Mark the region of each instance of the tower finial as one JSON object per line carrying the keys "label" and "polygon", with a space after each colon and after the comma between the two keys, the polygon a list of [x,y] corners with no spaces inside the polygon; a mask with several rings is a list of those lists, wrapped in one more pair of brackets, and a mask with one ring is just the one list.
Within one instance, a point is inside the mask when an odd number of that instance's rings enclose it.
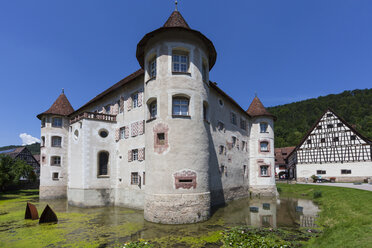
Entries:
{"label": "tower finial", "polygon": [[64,94],[64,88],[62,88],[62,94]]}
{"label": "tower finial", "polygon": [[178,1],[176,0],[175,1],[175,11],[178,11],[177,4],[178,6]]}
{"label": "tower finial", "polygon": [[257,92],[255,92],[255,97],[257,97]]}

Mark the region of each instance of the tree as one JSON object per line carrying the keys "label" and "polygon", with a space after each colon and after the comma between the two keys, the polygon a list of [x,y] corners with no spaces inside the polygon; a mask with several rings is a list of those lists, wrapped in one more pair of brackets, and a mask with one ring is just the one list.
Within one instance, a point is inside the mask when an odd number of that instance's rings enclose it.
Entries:
{"label": "tree", "polygon": [[3,192],[7,186],[14,185],[16,185],[20,183],[20,179],[22,178],[29,180],[34,181],[36,180],[36,176],[33,170],[33,167],[29,165],[23,160],[18,159],[14,159],[9,156],[5,155],[1,155],[0,158],[0,188]]}

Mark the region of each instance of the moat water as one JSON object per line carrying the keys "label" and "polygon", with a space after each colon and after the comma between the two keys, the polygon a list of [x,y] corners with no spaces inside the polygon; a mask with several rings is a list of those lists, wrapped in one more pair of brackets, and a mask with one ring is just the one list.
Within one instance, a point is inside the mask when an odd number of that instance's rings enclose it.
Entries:
{"label": "moat water", "polygon": [[126,242],[140,239],[161,241],[174,239],[174,243],[190,238],[197,238],[229,227],[245,225],[256,227],[288,228],[315,227],[314,221],[319,210],[317,206],[310,200],[290,198],[280,198],[242,199],[229,202],[226,206],[215,209],[211,218],[207,221],[195,224],[179,225],[166,225],[150,223],[143,219],[143,211],[119,207],[82,208],[69,206],[65,200],[56,200],[40,201],[36,198],[30,201],[36,205],[40,216],[44,207],[49,204],[56,213],[59,219],[58,224],[47,224],[39,225],[37,221],[23,220],[26,200],[15,203],[1,204],[2,200],[0,198],[0,247],[16,247],[75,246],[79,247],[92,246],[104,247],[117,246]]}

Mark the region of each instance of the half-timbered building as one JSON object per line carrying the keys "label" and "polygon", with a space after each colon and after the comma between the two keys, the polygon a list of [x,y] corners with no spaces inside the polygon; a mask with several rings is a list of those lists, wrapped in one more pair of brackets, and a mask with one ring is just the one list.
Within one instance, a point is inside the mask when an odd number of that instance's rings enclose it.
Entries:
{"label": "half-timbered building", "polygon": [[332,181],[345,182],[362,181],[372,177],[371,147],[372,141],[360,134],[354,127],[349,124],[332,110],[329,107],[304,137],[300,143],[288,157],[289,169],[289,174],[290,178],[295,178],[299,181],[310,181],[311,176],[314,175],[324,179],[328,179]]}

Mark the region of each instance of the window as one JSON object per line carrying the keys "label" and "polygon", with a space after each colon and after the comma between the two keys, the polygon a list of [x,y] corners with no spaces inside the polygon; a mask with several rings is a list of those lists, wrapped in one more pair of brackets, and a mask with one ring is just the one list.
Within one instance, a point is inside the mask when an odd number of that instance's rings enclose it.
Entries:
{"label": "window", "polygon": [[309,138],[307,141],[307,144],[311,144],[311,140]]}
{"label": "window", "polygon": [[223,123],[219,121],[217,125],[217,127],[219,131],[223,131],[224,129],[224,123]]}
{"label": "window", "polygon": [[356,135],[351,135],[350,138],[352,140],[356,140]]}
{"label": "window", "polygon": [[108,175],[108,167],[109,157],[109,153],[105,151],[101,151],[103,152],[99,152],[98,157],[98,176],[104,176]]}
{"label": "window", "polygon": [[321,143],[325,143],[325,138],[321,138]]}
{"label": "window", "polygon": [[45,127],[46,121],[45,117],[44,119],[43,117],[41,121],[41,126],[42,128]]}
{"label": "window", "polygon": [[207,121],[208,119],[208,106],[206,102],[204,102],[203,105],[203,119]]}
{"label": "window", "polygon": [[203,82],[207,82],[207,68],[205,63],[203,63],[202,66],[202,78]]}
{"label": "window", "polygon": [[132,95],[132,108],[137,108],[138,106],[138,93],[136,93]]}
{"label": "window", "polygon": [[231,113],[231,123],[235,125],[237,125],[237,118],[235,113],[231,112],[230,115]]}
{"label": "window", "polygon": [[267,132],[268,124],[265,122],[261,122],[260,125],[260,133],[266,133]]}
{"label": "window", "polygon": [[223,103],[222,99],[218,99],[220,100],[218,101],[220,106],[223,107],[224,105],[224,101]]}
{"label": "window", "polygon": [[177,98],[173,98],[173,115],[176,116],[188,116],[189,114],[189,101],[187,98],[181,97],[175,97]]}
{"label": "window", "polygon": [[157,102],[155,99],[154,101],[150,103],[149,108],[150,116],[151,120],[152,118],[156,118],[157,114]]}
{"label": "window", "polygon": [[57,172],[53,172],[52,176],[52,180],[59,180],[59,173]]}
{"label": "window", "polygon": [[321,130],[319,129],[322,129],[322,127],[323,126],[319,125],[318,124],[317,129]]}
{"label": "window", "polygon": [[324,170],[317,170],[317,173],[315,174],[321,175],[322,174],[326,174],[326,171]]}
{"label": "window", "polygon": [[42,136],[41,139],[41,147],[44,147],[45,145],[45,136]]}
{"label": "window", "polygon": [[165,133],[157,133],[157,137],[156,144],[159,145],[165,145]]}
{"label": "window", "polygon": [[150,61],[149,66],[149,74],[150,78],[152,78],[156,77],[156,72],[157,74],[156,67],[156,57]]}
{"label": "window", "polygon": [[75,130],[74,133],[74,139],[77,140],[79,135],[79,131],[77,130]]}
{"label": "window", "polygon": [[106,114],[110,114],[111,106],[109,105],[107,105],[103,108],[105,108],[105,112]]}
{"label": "window", "polygon": [[51,159],[51,166],[60,166],[61,164],[61,157],[59,156],[52,156]]}
{"label": "window", "polygon": [[62,138],[58,136],[52,136],[52,147],[61,147],[61,144]]}
{"label": "window", "polygon": [[237,140],[238,139],[234,136],[232,136],[232,147],[235,147]]}
{"label": "window", "polygon": [[260,175],[263,176],[269,176],[269,168],[268,170],[269,166],[265,165],[261,165],[263,166],[260,166]]}
{"label": "window", "polygon": [[125,127],[121,127],[123,128],[120,128],[119,138],[121,139],[125,139]]}
{"label": "window", "polygon": [[244,130],[247,130],[246,120],[242,118],[240,120],[240,128]]}
{"label": "window", "polygon": [[343,125],[343,123],[337,123],[337,127],[342,127]]}
{"label": "window", "polygon": [[338,142],[339,141],[339,137],[334,137],[333,140],[333,142]]}
{"label": "window", "polygon": [[341,172],[341,174],[351,174],[351,170],[342,169]]}
{"label": "window", "polygon": [[52,127],[62,127],[62,118],[58,117],[54,117],[53,119],[52,117]]}
{"label": "window", "polygon": [[248,148],[246,147],[247,145],[246,141],[242,141],[242,151],[246,150]]}
{"label": "window", "polygon": [[142,176],[143,185],[145,185],[145,172],[143,172],[143,178]]}
{"label": "window", "polygon": [[263,152],[268,152],[269,150],[269,143],[266,141],[262,141],[264,142],[260,142],[260,151]]}
{"label": "window", "polygon": [[333,128],[333,124],[329,124],[328,123],[327,128]]}
{"label": "window", "polygon": [[188,57],[187,53],[183,52],[175,52],[172,57],[172,64],[173,72],[181,72],[186,73],[188,70],[189,65],[188,67],[189,62],[188,61]]}
{"label": "window", "polygon": [[106,138],[108,135],[108,131],[106,130],[101,130],[100,129],[99,134],[102,138]]}
{"label": "window", "polygon": [[330,117],[334,116],[332,115],[334,114],[329,113],[325,116]]}
{"label": "window", "polygon": [[225,166],[223,165],[220,166],[220,171],[221,177],[224,173],[226,177],[227,175],[227,170]]}
{"label": "window", "polygon": [[131,185],[138,185],[139,181],[138,178],[139,180],[138,172],[132,172],[131,175]]}
{"label": "window", "polygon": [[138,149],[133,149],[132,152],[132,161],[138,160]]}
{"label": "window", "polygon": [[219,154],[223,154],[225,150],[225,147],[222,145],[220,145],[219,148]]}
{"label": "window", "polygon": [[243,174],[246,175],[247,167],[247,165],[243,165]]}

